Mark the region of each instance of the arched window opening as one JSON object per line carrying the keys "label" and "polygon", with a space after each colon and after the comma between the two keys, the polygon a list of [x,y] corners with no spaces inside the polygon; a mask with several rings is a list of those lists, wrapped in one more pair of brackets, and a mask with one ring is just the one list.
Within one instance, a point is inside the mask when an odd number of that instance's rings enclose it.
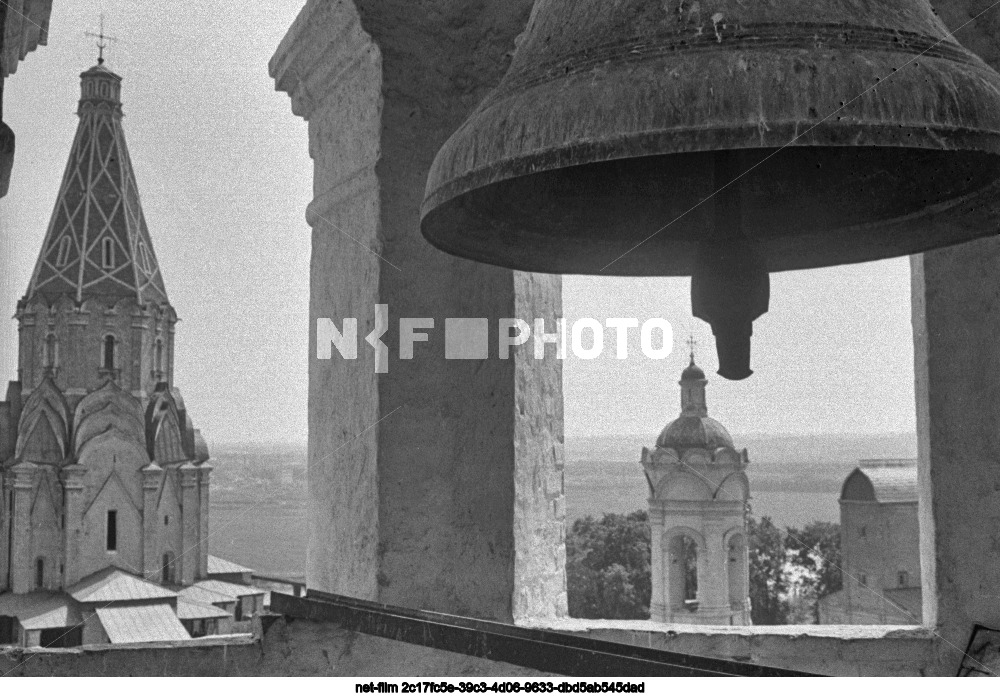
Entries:
{"label": "arched window opening", "polygon": [[108,335],[104,337],[103,352],[103,358],[102,362],[104,370],[114,370],[116,365],[116,341],[114,335]]}
{"label": "arched window opening", "polygon": [[669,541],[669,561],[670,565],[669,576],[669,600],[672,607],[679,608],[684,607],[691,611],[697,610],[698,604],[698,542],[688,535],[677,535]]}
{"label": "arched window opening", "polygon": [[115,265],[115,257],[114,240],[108,236],[102,242],[102,267],[106,269],[112,269]]}
{"label": "arched window opening", "polygon": [[909,583],[908,572],[904,571],[899,571],[898,576],[898,586],[902,588],[908,587]]}
{"label": "arched window opening", "polygon": [[70,237],[66,236],[60,241],[56,264],[60,269],[66,266],[68,262],[72,244]]}
{"label": "arched window opening", "polygon": [[36,559],[35,566],[35,587],[39,589],[44,588],[45,577],[44,564],[44,559],[40,557]]}

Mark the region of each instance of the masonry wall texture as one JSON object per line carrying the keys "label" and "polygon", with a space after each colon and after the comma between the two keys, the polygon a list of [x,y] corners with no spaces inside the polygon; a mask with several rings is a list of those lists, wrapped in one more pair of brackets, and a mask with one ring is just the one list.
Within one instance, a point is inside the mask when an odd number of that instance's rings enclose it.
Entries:
{"label": "masonry wall texture", "polygon": [[545,674],[508,664],[437,650],[343,630],[334,625],[297,620],[290,624],[280,621],[271,626],[263,640],[207,639],[179,645],[153,645],[130,648],[106,646],[61,650],[40,650],[0,649],[0,675],[16,677],[45,676],[191,676],[202,677],[253,676],[416,677],[439,676],[537,676]]}
{"label": "masonry wall texture", "polygon": [[[419,234],[419,212],[427,171],[439,147],[503,73],[532,3],[457,0],[366,2],[309,0],[271,62],[278,88],[291,94],[294,112],[309,120],[310,152],[314,160],[314,198],[307,215],[313,230],[311,319],[322,318],[358,317],[360,338],[375,328],[375,305],[388,305],[388,372],[376,375],[377,354],[362,342],[357,361],[310,359],[310,587],[387,603],[510,621],[519,614],[558,615],[565,612],[564,553],[556,552],[563,535],[561,372],[551,350],[548,361],[533,361],[529,344],[508,361],[497,358],[497,319],[508,317],[552,317],[561,311],[559,278],[526,275],[456,259],[434,250]],[[489,318],[491,358],[484,360],[445,360],[444,329],[447,318]],[[399,359],[399,317],[433,318],[428,341],[415,344],[413,360]]]}
{"label": "masonry wall texture", "polygon": [[[489,317],[558,311],[558,282],[454,260],[432,250],[419,237],[417,216],[425,173],[437,148],[499,77],[532,3],[479,0],[309,0],[272,62],[270,70],[298,113],[309,120],[316,197],[308,212],[314,235],[311,317],[359,316],[361,337],[374,327],[374,304],[387,302],[392,316],[434,317],[436,329],[411,362],[397,359],[393,324],[383,339],[391,348],[388,374],[375,376],[375,355],[362,343],[359,361],[312,362],[310,381],[310,493],[312,501],[309,584],[319,589],[404,605],[494,618],[545,621],[563,613],[562,551],[551,541],[562,534],[561,455],[561,401],[557,367],[518,361],[444,362],[443,317]],[[922,491],[921,518],[924,618],[939,634],[914,629],[787,632],[759,628],[681,631],[607,626],[604,638],[645,642],[675,650],[756,660],[835,674],[954,674],[973,623],[1000,624],[993,588],[1000,587],[997,566],[988,566],[1000,548],[996,428],[1000,399],[994,340],[999,331],[994,276],[999,254],[997,240],[987,240],[914,259],[914,325]],[[935,7],[960,40],[996,67],[1000,61],[1000,16],[994,12],[964,24],[988,7],[986,0],[954,0]]]}

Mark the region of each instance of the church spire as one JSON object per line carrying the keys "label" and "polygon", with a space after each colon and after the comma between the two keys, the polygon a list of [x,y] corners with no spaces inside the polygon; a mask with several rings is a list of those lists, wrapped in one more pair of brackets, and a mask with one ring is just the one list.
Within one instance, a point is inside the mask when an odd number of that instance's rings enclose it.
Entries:
{"label": "church spire", "polygon": [[29,301],[39,296],[50,302],[65,294],[78,304],[89,298],[112,300],[131,298],[141,304],[166,304],[168,300],[140,202],[137,184],[122,129],[121,78],[100,61],[81,75],[81,97],[78,110],[80,120],[49,227],[25,299]]}
{"label": "church spire", "polygon": [[707,416],[706,388],[707,380],[702,369],[696,365],[695,360],[694,347],[696,343],[692,337],[689,341],[690,355],[690,364],[682,373],[680,383],[681,389],[681,403],[682,415],[699,416],[703,417]]}

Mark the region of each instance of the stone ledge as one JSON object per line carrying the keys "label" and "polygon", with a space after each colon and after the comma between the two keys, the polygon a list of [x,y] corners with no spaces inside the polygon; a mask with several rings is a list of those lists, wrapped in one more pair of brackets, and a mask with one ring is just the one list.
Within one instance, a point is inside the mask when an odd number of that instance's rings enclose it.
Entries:
{"label": "stone ledge", "polygon": [[557,620],[519,621],[518,627],[576,633],[609,630],[671,636],[679,635],[736,636],[759,637],[763,636],[831,638],[852,640],[859,639],[910,639],[931,641],[936,637],[932,629],[915,625],[787,625],[745,626],[669,624],[640,620],[595,620],[569,618]]}
{"label": "stone ledge", "polygon": [[883,625],[818,625],[742,626],[674,625],[645,621],[627,621],[566,619],[557,621],[535,622],[530,626],[634,646],[740,661],[836,676],[951,674],[941,663],[941,643],[931,629],[919,626]]}

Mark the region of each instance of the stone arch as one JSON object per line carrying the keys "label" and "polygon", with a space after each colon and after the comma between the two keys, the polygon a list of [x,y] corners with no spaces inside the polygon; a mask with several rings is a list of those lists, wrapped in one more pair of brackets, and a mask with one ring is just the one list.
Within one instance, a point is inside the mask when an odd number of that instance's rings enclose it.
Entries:
{"label": "stone arch", "polygon": [[653,497],[660,500],[675,500],[706,501],[714,499],[714,493],[709,483],[691,472],[684,470],[677,470],[668,475],[658,482]]}
{"label": "stone arch", "polygon": [[60,464],[65,458],[66,448],[61,426],[50,410],[43,407],[34,416],[24,434],[19,440],[16,457],[19,460],[43,464]]}
{"label": "stone arch", "polygon": [[104,405],[83,417],[77,426],[74,436],[74,447],[77,452],[83,449],[87,442],[92,438],[106,431],[109,427],[113,427],[124,437],[141,444],[145,441],[144,427],[137,411],[124,406],[119,400],[107,400]]}
{"label": "stone arch", "polygon": [[747,476],[741,471],[737,471],[725,477],[715,492],[714,497],[717,500],[723,500],[746,501],[749,497],[750,488]]}
{"label": "stone arch", "polygon": [[675,526],[664,532],[661,539],[664,555],[666,586],[666,604],[673,610],[687,609],[694,612],[698,606],[699,592],[704,572],[706,548],[705,539],[698,531],[686,526]]}
{"label": "stone arch", "polygon": [[153,438],[153,457],[161,466],[186,461],[187,457],[183,447],[182,435],[174,412],[169,412],[158,422]]}
{"label": "stone arch", "polygon": [[713,460],[714,464],[728,466],[735,468],[740,468],[742,464],[742,460],[740,454],[733,448],[727,446],[723,446],[716,449],[713,454]]}
{"label": "stone arch", "polygon": [[74,430],[79,430],[83,428],[84,423],[89,417],[102,411],[109,403],[113,403],[121,413],[131,415],[131,418],[142,424],[142,407],[139,401],[125,391],[114,381],[108,380],[102,387],[83,398],[77,406],[74,415]]}

